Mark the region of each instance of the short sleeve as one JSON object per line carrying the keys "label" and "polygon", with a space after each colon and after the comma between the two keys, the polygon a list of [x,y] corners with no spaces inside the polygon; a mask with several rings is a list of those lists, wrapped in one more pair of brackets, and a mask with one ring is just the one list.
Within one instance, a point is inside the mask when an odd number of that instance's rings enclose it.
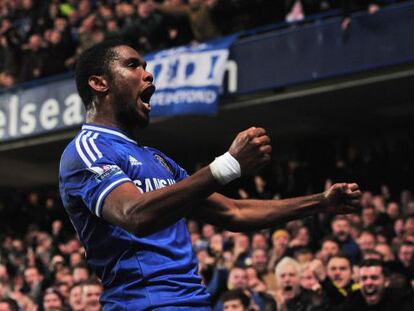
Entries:
{"label": "short sleeve", "polygon": [[122,164],[115,153],[111,150],[116,150],[116,146],[106,146],[102,143],[87,139],[83,140],[79,136],[75,143],[71,146],[67,148],[62,156],[60,166],[60,189],[63,199],[69,201],[77,201],[81,200],[90,211],[97,216],[101,218],[102,205],[107,195],[116,187],[126,182],[132,181],[121,168]]}

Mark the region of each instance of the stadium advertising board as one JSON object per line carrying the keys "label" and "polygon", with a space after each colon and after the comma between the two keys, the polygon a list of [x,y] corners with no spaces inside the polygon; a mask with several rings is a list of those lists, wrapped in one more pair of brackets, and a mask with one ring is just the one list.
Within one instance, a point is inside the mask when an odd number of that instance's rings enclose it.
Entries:
{"label": "stadium advertising board", "polygon": [[154,75],[154,82],[157,88],[156,92],[151,99],[152,111],[153,116],[167,116],[181,114],[214,114],[217,110],[218,97],[222,84],[225,68],[229,53],[229,47],[235,40],[237,36],[230,36],[192,46],[187,46],[161,51],[157,53],[146,55],[145,58],[148,64],[146,69]]}
{"label": "stadium advertising board", "polygon": [[12,93],[7,93],[0,95],[0,141],[5,141],[44,133],[48,131],[56,131],[80,124],[84,121],[84,111],[82,102],[77,92],[73,79],[66,79],[59,81],[51,82],[46,85],[25,89],[21,89]]}
{"label": "stadium advertising board", "polygon": [[[154,73],[155,83],[157,91],[151,100],[152,108],[152,115],[156,117],[183,114],[214,114],[217,110],[217,101],[222,82],[230,44],[235,40],[236,36],[230,36],[202,44],[163,51],[146,56],[147,64],[147,70]],[[43,134],[49,131],[55,131],[72,127],[83,123],[85,118],[83,104],[76,90],[74,78],[51,82],[36,87],[24,88],[17,91],[0,95],[0,142],[36,135]]]}

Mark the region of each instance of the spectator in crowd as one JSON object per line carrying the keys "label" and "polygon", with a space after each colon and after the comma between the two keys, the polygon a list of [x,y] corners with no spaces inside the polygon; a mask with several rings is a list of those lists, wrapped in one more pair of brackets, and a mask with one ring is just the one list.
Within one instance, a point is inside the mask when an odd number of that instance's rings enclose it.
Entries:
{"label": "spectator in crowd", "polygon": [[321,292],[321,285],[318,279],[314,270],[314,265],[311,263],[313,262],[309,262],[302,265],[301,264],[300,279],[300,285],[302,288],[310,290],[316,292]]}
{"label": "spectator in crowd", "polygon": [[273,233],[272,238],[272,249],[270,250],[269,269],[270,271],[274,269],[279,260],[286,254],[288,247],[288,246],[290,239],[290,235],[287,230],[282,229],[278,229]]}
{"label": "spectator in crowd", "polygon": [[196,0],[189,0],[187,5],[183,3],[180,5],[172,5],[168,2],[162,4],[152,3],[155,8],[161,12],[167,15],[186,17],[189,21],[195,40],[199,42],[205,41],[221,35],[221,32],[211,16],[211,12],[216,4],[217,0],[210,1]]}
{"label": "spectator in crowd", "polygon": [[1,19],[0,32],[0,87],[3,86],[5,87],[14,85],[18,72],[19,63],[18,61],[21,57],[21,53],[19,43],[18,41],[19,39],[15,31],[13,31],[11,21],[6,18]]}
{"label": "spectator in crowd", "polygon": [[[184,45],[189,43],[194,40],[194,35],[191,28],[190,21],[186,16],[171,14],[173,15],[164,15],[167,19],[166,23],[168,31],[169,38],[169,42],[174,46]],[[184,0],[166,0],[164,3],[169,5],[171,7],[182,7],[184,4]]]}
{"label": "spectator in crowd", "polygon": [[259,248],[257,248],[252,251],[251,262],[252,267],[256,270],[257,273],[259,278],[264,282],[268,290],[272,290],[272,291],[276,290],[276,285],[275,278],[274,274],[272,270],[268,270],[268,257],[266,252],[265,249]]}
{"label": "spectator in crowd", "polygon": [[0,299],[0,311],[19,311],[19,307],[16,301],[10,298],[2,298],[4,299]]}
{"label": "spectator in crowd", "polygon": [[46,289],[43,295],[43,310],[46,311],[52,311],[63,310],[64,308],[64,299],[60,292],[57,290],[53,288],[50,288]]}
{"label": "spectator in crowd", "polygon": [[246,234],[242,233],[237,233],[233,238],[234,243],[233,252],[235,261],[235,265],[242,266],[246,266],[250,264],[250,243],[249,238]]}
{"label": "spectator in crowd", "polygon": [[275,273],[279,290],[277,297],[277,302],[283,309],[288,311],[293,310],[299,311],[306,310],[325,310],[328,306],[323,296],[310,290],[305,289],[300,286],[300,267],[297,261],[289,257],[284,257],[278,264],[275,269]]}
{"label": "spectator in crowd", "polygon": [[329,260],[330,257],[337,255],[340,251],[339,245],[335,238],[331,237],[332,236],[328,236],[323,239],[320,251],[318,252],[316,257],[321,260],[325,263]]}
{"label": "spectator in crowd", "polygon": [[251,246],[252,250],[258,249],[262,249],[266,251],[268,250],[268,244],[267,239],[265,234],[260,232],[257,232],[253,234],[251,241]]}
{"label": "spectator in crowd", "polygon": [[75,283],[69,290],[69,295],[68,302],[71,309],[71,311],[83,311],[84,309],[84,305],[82,299],[82,285],[78,283]]}
{"label": "spectator in crowd", "polygon": [[394,201],[392,201],[388,203],[386,208],[386,212],[388,216],[391,220],[395,220],[399,217],[401,216],[401,212],[400,207],[398,203]]}
{"label": "spectator in crowd", "polygon": [[99,302],[99,299],[103,291],[103,288],[101,283],[96,279],[90,279],[80,284],[82,285],[82,302],[84,307],[84,311],[97,311],[101,310],[101,306]]}
{"label": "spectator in crowd", "polygon": [[361,287],[361,291],[356,291],[345,301],[340,310],[346,311],[349,310],[355,311],[362,310],[400,310],[404,311],[412,310],[414,307],[412,293],[410,297],[406,292],[391,290],[388,286],[389,282],[387,273],[382,262],[377,260],[367,260],[360,263],[359,276],[359,283]]}
{"label": "spectator in crowd", "polygon": [[44,276],[35,265],[30,267],[27,267],[24,271],[24,286],[22,290],[24,292],[28,293],[29,297],[35,302],[39,302],[42,295],[42,290],[44,278]]}
{"label": "spectator in crowd", "polygon": [[390,245],[384,242],[380,243],[377,243],[376,248],[375,246],[375,251],[379,252],[382,255],[384,263],[385,262],[393,262],[395,259],[395,255],[394,255],[390,246]]}
{"label": "spectator in crowd", "polygon": [[135,48],[142,53],[147,53],[150,51],[165,48],[170,46],[169,40],[169,36],[167,28],[166,19],[162,14],[155,12],[153,6],[149,1],[147,1],[138,3],[137,11],[134,19],[130,25],[123,30],[123,38]]}
{"label": "spectator in crowd", "polygon": [[39,34],[33,34],[29,37],[26,47],[25,45],[24,53],[22,59],[22,64],[20,74],[20,81],[23,82],[29,81],[44,76],[44,68],[47,55],[44,48],[45,44],[42,38]]}
{"label": "spectator in crowd", "polygon": [[401,287],[406,288],[409,284],[413,284],[414,276],[414,243],[410,241],[404,241],[399,247],[397,254],[397,261],[395,267],[394,265],[396,271],[399,278],[400,284],[394,287]]}
{"label": "spectator in crowd", "polygon": [[90,275],[88,267],[83,263],[82,263],[78,265],[72,268],[72,274],[74,284],[83,282],[89,279],[90,277]]}
{"label": "spectator in crowd", "polygon": [[409,214],[408,216],[407,214],[404,224],[404,230],[406,237],[414,238],[414,214]]}
{"label": "spectator in crowd", "polygon": [[376,218],[377,218],[377,214],[375,206],[371,205],[367,205],[369,206],[365,206],[362,210],[362,224],[364,228],[365,229],[370,230],[374,230],[375,226]]}
{"label": "spectator in crowd", "polygon": [[374,249],[376,245],[376,236],[371,232],[367,230],[363,231],[363,233],[362,231],[357,240],[357,243],[362,253],[362,254],[368,250],[374,250]]}
{"label": "spectator in crowd", "polygon": [[223,304],[223,311],[245,311],[252,310],[252,308],[249,308],[250,304],[250,300],[248,296],[243,293],[243,291],[239,290],[230,290],[225,293],[222,298]]}
{"label": "spectator in crowd", "polygon": [[65,53],[66,47],[62,40],[62,35],[59,31],[55,30],[49,30],[45,32],[44,37],[47,47],[47,61],[45,61],[43,68],[43,76],[49,76],[54,75],[62,73],[66,71],[65,63],[66,59],[66,51]]}
{"label": "spectator in crowd", "polygon": [[[377,250],[370,249],[372,250],[368,250],[363,253],[362,260],[364,260],[373,259],[378,260],[383,262],[384,261],[383,256],[380,252],[375,251]],[[359,269],[359,267],[356,267],[356,269]]]}
{"label": "spectator in crowd", "polygon": [[333,237],[335,238],[339,245],[342,252],[350,259],[352,264],[356,263],[360,260],[361,256],[360,250],[357,244],[351,236],[351,229],[349,220],[343,216],[336,216],[333,220],[331,224],[332,232]]}
{"label": "spectator in crowd", "polygon": [[337,306],[345,301],[350,294],[355,291],[359,289],[359,286],[353,281],[352,276],[352,265],[349,259],[345,256],[338,254],[339,255],[332,256],[327,263],[326,276],[325,278],[324,272],[320,271],[324,269],[319,267],[317,274],[331,306]]}
{"label": "spectator in crowd", "polygon": [[[276,305],[273,299],[264,292],[259,292],[255,291],[251,288],[249,288],[247,272],[245,268],[236,266],[229,271],[227,286],[228,290],[242,290],[244,294],[250,298],[252,304],[256,305],[259,310],[276,310]],[[222,310],[223,306],[223,301],[221,298],[213,310]]]}

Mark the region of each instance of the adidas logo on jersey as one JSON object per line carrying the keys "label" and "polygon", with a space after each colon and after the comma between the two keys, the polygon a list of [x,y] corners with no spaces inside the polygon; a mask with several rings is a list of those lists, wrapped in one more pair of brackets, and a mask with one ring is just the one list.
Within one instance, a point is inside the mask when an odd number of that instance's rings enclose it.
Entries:
{"label": "adidas logo on jersey", "polygon": [[142,165],[142,162],[139,161],[130,155],[129,157],[129,161],[131,165],[131,166],[135,166]]}

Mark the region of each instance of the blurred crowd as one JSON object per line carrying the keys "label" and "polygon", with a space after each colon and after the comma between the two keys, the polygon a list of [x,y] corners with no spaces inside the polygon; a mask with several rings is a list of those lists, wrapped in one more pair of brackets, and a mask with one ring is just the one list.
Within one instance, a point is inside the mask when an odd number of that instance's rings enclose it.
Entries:
{"label": "blurred crowd", "polygon": [[304,20],[307,16],[342,8],[343,16],[342,26],[345,30],[351,22],[350,13],[356,10],[367,10],[372,14],[378,11],[381,5],[396,2],[400,0],[260,0],[79,0],[0,0],[0,88],[12,86],[16,84],[61,73],[72,70],[80,53],[91,46],[104,40],[117,38],[127,41],[144,54],[148,52],[180,45],[205,41],[215,37],[283,21],[290,23]]}
{"label": "blurred crowd", "polygon": [[[310,142],[308,146],[304,143],[295,148],[295,153],[287,151],[285,155],[275,157],[271,167],[259,175],[243,179],[224,190],[241,199],[256,198],[264,199],[288,197],[322,191],[334,181],[358,181],[364,191],[361,202],[362,208],[357,214],[333,215],[322,213],[316,216],[281,224],[276,227],[257,232],[234,233],[188,219],[188,226],[195,253],[199,261],[199,272],[212,298],[214,310],[305,310],[414,310],[414,198],[412,188],[413,166],[411,162],[414,144],[405,140],[401,149],[393,138],[394,143],[382,150],[378,144],[335,144],[335,152],[331,153],[325,142]],[[99,297],[102,291],[99,281],[89,270],[85,262],[85,253],[62,207],[56,189],[41,189],[32,192],[0,191],[0,310],[100,310]],[[316,171],[325,178],[315,176]],[[399,171],[400,166],[406,175]]]}

